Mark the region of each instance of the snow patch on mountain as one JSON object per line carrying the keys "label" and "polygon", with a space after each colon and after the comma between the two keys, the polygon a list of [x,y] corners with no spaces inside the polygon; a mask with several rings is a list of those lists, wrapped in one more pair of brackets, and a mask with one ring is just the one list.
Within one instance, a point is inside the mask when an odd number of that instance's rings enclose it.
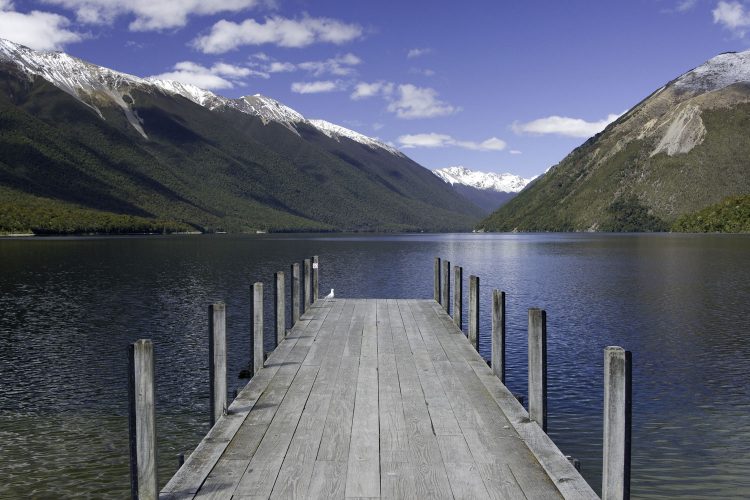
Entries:
{"label": "snow patch on mountain", "polygon": [[381,148],[397,156],[405,156],[399,150],[376,139],[364,135],[357,132],[324,120],[316,119],[312,119],[307,121],[322,133],[329,137],[338,141],[340,137],[344,137],[367,146],[373,149]]}
{"label": "snow patch on mountain", "polygon": [[93,110],[104,120],[104,116],[98,106],[109,101],[121,108],[129,122],[144,138],[148,138],[143,128],[143,123],[132,106],[134,99],[130,89],[136,88],[146,92],[158,90],[168,95],[180,96],[210,110],[230,108],[259,118],[266,124],[273,122],[281,124],[294,133],[299,135],[296,124],[307,123],[329,137],[337,140],[341,137],[346,137],[374,149],[379,148],[398,156],[404,156],[400,151],[378,140],[323,120],[307,120],[302,114],[274,99],[258,94],[230,99],[190,84],[153,78],[142,78],[95,65],[61,52],[51,51],[38,51],[0,38],[0,60],[14,65],[31,79],[38,76],[46,80]]}
{"label": "snow patch on mountain", "polygon": [[720,54],[703,64],[679,77],[674,83],[677,88],[696,91],[701,93],[715,91],[736,83],[743,82],[750,83],[750,50],[740,52],[732,52]]}
{"label": "snow patch on mountain", "polygon": [[530,182],[537,177],[536,176],[529,179],[523,178],[517,175],[509,173],[500,174],[489,172],[474,171],[461,166],[456,166],[433,170],[433,173],[449,184],[461,184],[484,190],[488,190],[500,192],[509,192],[516,193],[521,191]]}

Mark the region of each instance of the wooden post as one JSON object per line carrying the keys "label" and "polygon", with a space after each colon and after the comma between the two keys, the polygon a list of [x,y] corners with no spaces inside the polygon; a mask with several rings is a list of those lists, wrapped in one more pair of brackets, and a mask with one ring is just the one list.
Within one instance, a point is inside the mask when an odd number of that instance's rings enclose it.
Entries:
{"label": "wooden post", "polygon": [[210,389],[210,426],[212,427],[227,410],[226,346],[226,307],[222,301],[209,306],[209,367]]}
{"label": "wooden post", "polygon": [[304,259],[304,279],[303,284],[304,300],[303,311],[306,312],[310,308],[311,302],[311,259]]}
{"label": "wooden post", "polygon": [[292,327],[299,321],[301,312],[300,309],[300,267],[298,262],[291,265],[292,280],[291,287],[291,296],[292,318]]}
{"label": "wooden post", "polygon": [[630,498],[631,419],[632,407],[632,358],[630,352],[616,346],[610,346],[605,349],[604,370],[604,424],[603,455],[602,500],[626,500]]}
{"label": "wooden post", "polygon": [[152,341],[142,339],[128,346],[129,370],[129,407],[131,498],[141,500],[156,500],[158,496],[158,483],[157,478],[156,455],[155,405],[154,394],[154,353]]}
{"label": "wooden post", "polygon": [[264,366],[264,351],[263,304],[263,283],[257,282],[253,288],[253,306],[252,310],[253,328],[252,332],[253,344],[253,374],[256,374]]}
{"label": "wooden post", "polygon": [[503,384],[505,383],[505,354],[506,332],[505,309],[505,292],[498,290],[493,290],[492,329],[491,358],[491,365],[493,373],[498,377]]}
{"label": "wooden post", "polygon": [[462,328],[462,294],[463,290],[462,283],[463,275],[461,266],[454,266],[454,279],[453,296],[454,294],[453,303],[453,319],[455,324],[460,331]]}
{"label": "wooden post", "polygon": [[536,308],[530,308],[528,312],[528,398],[529,418],[537,422],[545,433],[547,430],[547,358],[546,335],[546,311]]}
{"label": "wooden post", "polygon": [[442,260],[442,273],[441,277],[442,283],[442,288],[441,303],[446,313],[449,313],[450,295],[450,262],[447,260]]}
{"label": "wooden post", "polygon": [[440,292],[441,288],[440,287],[440,280],[441,260],[439,257],[435,257],[434,262],[434,300],[439,303],[441,299]]}
{"label": "wooden post", "polygon": [[470,286],[469,295],[469,326],[468,337],[471,344],[478,352],[479,348],[479,277],[471,275],[469,279]]}
{"label": "wooden post", "polygon": [[285,275],[283,271],[279,271],[274,274],[274,312],[276,331],[276,344],[277,346],[284,340],[286,332],[285,296]]}
{"label": "wooden post", "polygon": [[319,258],[316,254],[312,259],[312,302],[315,303],[319,298]]}

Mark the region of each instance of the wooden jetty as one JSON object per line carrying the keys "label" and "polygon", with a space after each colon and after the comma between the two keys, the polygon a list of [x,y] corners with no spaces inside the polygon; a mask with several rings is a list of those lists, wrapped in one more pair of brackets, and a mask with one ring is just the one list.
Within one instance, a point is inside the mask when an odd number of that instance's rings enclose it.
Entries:
{"label": "wooden jetty", "polygon": [[[447,312],[450,294],[437,283],[441,276],[450,277],[449,271],[436,263],[436,300],[318,298],[316,285],[304,294],[305,310],[268,358],[255,368],[255,375],[228,407],[219,395],[210,415],[217,420],[208,434],[159,494],[162,499],[359,498],[489,498],[493,499],[554,498],[586,499],[598,497],[567,458],[563,455],[543,430],[544,422],[534,421],[501,381],[502,367],[490,368]],[[629,485],[629,458],[624,455],[627,419],[625,389],[623,363],[607,364],[608,379],[620,384],[604,395],[617,403],[609,411],[612,424],[606,426],[605,447],[612,457],[608,479],[612,484],[605,498],[627,498]],[[504,295],[494,294],[493,343],[504,345]],[[530,336],[540,337],[542,315],[533,309],[533,333],[530,313]],[[529,406],[543,404],[546,417],[546,387],[529,391],[536,401]],[[156,498],[155,490],[139,490],[135,484],[134,498]],[[224,331],[224,317],[211,320],[210,332]],[[454,294],[454,315],[461,312],[461,298]],[[151,488],[156,474],[142,473]],[[493,353],[493,360],[502,364],[504,353]],[[132,437],[132,447],[142,446],[142,438]],[[212,318],[224,308],[215,306],[210,309]],[[212,369],[212,373],[225,373],[221,367]],[[303,288],[308,289],[307,273]]]}

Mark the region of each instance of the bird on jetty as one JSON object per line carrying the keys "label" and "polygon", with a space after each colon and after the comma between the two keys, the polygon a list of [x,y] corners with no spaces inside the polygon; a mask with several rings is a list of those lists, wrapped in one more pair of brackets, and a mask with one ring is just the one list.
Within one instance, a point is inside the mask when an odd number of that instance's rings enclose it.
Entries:
{"label": "bird on jetty", "polygon": [[332,288],[330,292],[326,297],[325,295],[325,299],[330,299],[334,298],[334,289]]}

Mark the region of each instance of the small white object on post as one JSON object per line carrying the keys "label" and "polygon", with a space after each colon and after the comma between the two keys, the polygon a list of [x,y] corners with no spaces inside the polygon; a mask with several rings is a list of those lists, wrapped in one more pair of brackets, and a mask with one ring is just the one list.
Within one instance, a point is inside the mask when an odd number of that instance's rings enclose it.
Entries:
{"label": "small white object on post", "polygon": [[319,257],[316,255],[312,257],[312,303],[315,303],[319,298]]}
{"label": "small white object on post", "polygon": [[253,374],[257,374],[264,364],[264,347],[263,302],[263,283],[257,281],[253,287],[253,305],[252,309],[253,327],[252,333],[253,343]]}
{"label": "small white object on post", "polygon": [[210,406],[211,410],[210,421],[211,428],[227,412],[226,351],[226,305],[222,302],[209,305],[209,367],[210,389]]}
{"label": "small white object on post", "polygon": [[530,308],[528,312],[528,398],[529,418],[537,422],[544,432],[547,433],[547,352],[546,339],[547,335],[546,320],[546,311],[536,308]]}
{"label": "small white object on post", "polygon": [[132,497],[141,500],[156,500],[158,496],[155,414],[154,381],[154,350],[151,340],[143,339],[129,345],[129,413],[131,489]]}
{"label": "small white object on post", "polygon": [[632,411],[632,360],[631,353],[618,346],[608,346],[604,352],[604,422],[603,453],[602,500],[628,500],[630,496],[631,415]]}

